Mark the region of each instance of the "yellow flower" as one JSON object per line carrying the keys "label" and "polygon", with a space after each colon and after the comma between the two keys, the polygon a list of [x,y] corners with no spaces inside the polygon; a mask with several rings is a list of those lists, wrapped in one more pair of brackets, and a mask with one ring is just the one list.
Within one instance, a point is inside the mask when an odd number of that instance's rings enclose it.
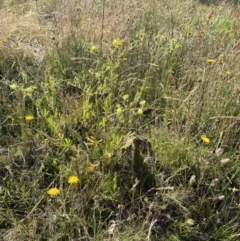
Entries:
{"label": "yellow flower", "polygon": [[33,88],[31,87],[26,88],[25,90],[27,94],[31,94],[33,92]]}
{"label": "yellow flower", "polygon": [[231,75],[231,71],[229,70],[227,70],[226,73],[226,75]]}
{"label": "yellow flower", "polygon": [[126,94],[122,97],[125,102],[129,97],[130,96]]}
{"label": "yellow flower", "polygon": [[140,102],[140,106],[143,107],[145,106],[146,102],[147,101],[143,100]]}
{"label": "yellow flower", "polygon": [[36,89],[38,88],[35,86],[31,86],[27,88],[26,87],[25,92],[28,94],[30,94]]}
{"label": "yellow flower", "polygon": [[116,39],[112,42],[112,45],[117,48],[122,46],[122,41],[118,38]]}
{"label": "yellow flower", "polygon": [[138,114],[141,115],[143,114],[143,109],[141,108],[139,109],[138,110]]}
{"label": "yellow flower", "polygon": [[92,44],[90,48],[91,53],[92,52],[96,52],[97,50],[97,46],[96,46]]}
{"label": "yellow flower", "polygon": [[139,30],[136,34],[136,38],[143,39],[145,37],[146,33],[145,34],[144,30],[140,29],[142,30]]}
{"label": "yellow flower", "polygon": [[96,72],[95,74],[95,78],[98,79],[100,79],[101,75],[99,72]]}
{"label": "yellow flower", "polygon": [[68,182],[70,184],[75,184],[79,182],[79,178],[75,175],[73,175],[69,177]]}
{"label": "yellow flower", "polygon": [[216,61],[212,58],[208,58],[207,60],[208,64],[209,62],[210,64],[215,62]]}
{"label": "yellow flower", "polygon": [[202,141],[208,144],[209,142],[210,144],[210,139],[204,135],[201,136]]}
{"label": "yellow flower", "polygon": [[51,195],[52,196],[56,196],[60,194],[60,190],[59,189],[54,187],[54,188],[49,189],[47,192],[47,194]]}
{"label": "yellow flower", "polygon": [[8,87],[10,87],[10,89],[15,90],[17,89],[17,85],[16,84],[12,84]]}
{"label": "yellow flower", "polygon": [[34,119],[35,118],[31,115],[27,115],[26,117],[25,115],[25,120],[28,121],[30,121]]}
{"label": "yellow flower", "polygon": [[117,110],[117,115],[121,115],[122,113],[122,108],[120,106]]}

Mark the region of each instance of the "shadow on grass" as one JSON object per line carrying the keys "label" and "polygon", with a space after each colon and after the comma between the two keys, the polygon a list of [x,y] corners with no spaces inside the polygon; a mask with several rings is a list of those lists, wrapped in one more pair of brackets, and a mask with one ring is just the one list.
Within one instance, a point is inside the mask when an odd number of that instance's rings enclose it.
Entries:
{"label": "shadow on grass", "polygon": [[218,5],[224,2],[230,3],[233,4],[240,4],[240,0],[199,0],[197,1],[203,4],[210,5],[212,4],[213,5]]}

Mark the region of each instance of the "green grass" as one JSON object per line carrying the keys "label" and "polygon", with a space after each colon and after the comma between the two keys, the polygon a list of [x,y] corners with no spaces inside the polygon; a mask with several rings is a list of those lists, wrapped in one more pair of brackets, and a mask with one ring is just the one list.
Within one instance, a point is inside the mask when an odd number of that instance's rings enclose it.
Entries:
{"label": "green grass", "polygon": [[[0,226],[0,236],[4,241],[21,240],[87,240],[173,240],[234,241],[239,239],[240,219],[239,213],[240,171],[238,163],[240,155],[239,96],[240,91],[239,72],[239,7],[230,2],[204,4],[199,1],[154,1],[120,2],[116,0],[107,1],[80,1],[72,0],[66,5],[65,1],[55,0],[48,3],[40,1],[5,1],[0,4],[1,23],[0,52]],[[57,188],[56,197],[49,194],[50,188]],[[69,183],[69,176],[78,177],[76,183]],[[220,155],[219,148],[224,149]]]}

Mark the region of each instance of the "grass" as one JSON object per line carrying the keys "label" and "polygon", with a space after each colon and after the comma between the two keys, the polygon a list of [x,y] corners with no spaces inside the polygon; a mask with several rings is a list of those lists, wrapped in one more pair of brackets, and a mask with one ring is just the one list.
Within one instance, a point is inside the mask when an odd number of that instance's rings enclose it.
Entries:
{"label": "grass", "polygon": [[223,240],[234,241],[239,239],[239,213],[240,171],[238,163],[240,154],[239,97],[240,90],[239,73],[239,6],[232,1],[198,1],[194,0],[176,1],[119,1],[115,0],[91,1],[68,1],[54,0],[49,2],[39,1],[12,1],[0,3],[1,32],[0,43],[0,191],[0,237],[5,241],[16,240],[132,240],[195,240],[212,241]]}

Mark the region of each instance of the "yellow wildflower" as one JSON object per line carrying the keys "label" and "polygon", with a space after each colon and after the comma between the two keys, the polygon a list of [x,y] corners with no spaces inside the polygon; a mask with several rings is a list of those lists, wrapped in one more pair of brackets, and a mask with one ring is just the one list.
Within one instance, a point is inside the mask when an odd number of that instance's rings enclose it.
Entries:
{"label": "yellow wildflower", "polygon": [[212,58],[208,58],[207,60],[208,64],[209,62],[210,64],[215,62],[216,61]]}
{"label": "yellow wildflower", "polygon": [[121,115],[122,113],[122,108],[120,106],[117,110],[117,115]]}
{"label": "yellow wildflower", "polygon": [[12,84],[8,87],[10,87],[10,89],[15,90],[17,89],[17,85],[16,84]]}
{"label": "yellow wildflower", "polygon": [[126,94],[122,97],[125,102],[129,97],[130,96]]}
{"label": "yellow wildflower", "polygon": [[229,70],[227,70],[226,73],[226,75],[231,75],[231,71]]}
{"label": "yellow wildflower", "polygon": [[35,118],[31,115],[27,115],[26,117],[25,115],[25,120],[28,121],[30,121],[34,119]]}
{"label": "yellow wildflower", "polygon": [[73,175],[69,177],[68,182],[70,184],[77,184],[79,182],[79,178],[75,175]]}
{"label": "yellow wildflower", "polygon": [[138,109],[138,114],[141,115],[143,114],[143,109],[141,108]]}
{"label": "yellow wildflower", "polygon": [[92,44],[90,48],[91,53],[92,52],[96,52],[97,50],[97,46],[96,46]]}
{"label": "yellow wildflower", "polygon": [[28,94],[30,94],[36,89],[38,88],[35,86],[31,86],[27,88],[26,87],[25,92]]}
{"label": "yellow wildflower", "polygon": [[117,48],[122,47],[122,41],[118,38],[116,39],[112,42],[112,45]]}
{"label": "yellow wildflower", "polygon": [[47,191],[47,195],[48,194],[52,196],[56,196],[60,194],[60,190],[57,188],[55,187],[50,189]]}
{"label": "yellow wildflower", "polygon": [[201,136],[202,141],[208,144],[209,142],[210,144],[210,139],[204,135]]}
{"label": "yellow wildflower", "polygon": [[99,72],[96,72],[95,74],[95,78],[98,79],[100,79],[101,75]]}
{"label": "yellow wildflower", "polygon": [[143,39],[145,37],[146,33],[145,34],[144,30],[140,29],[136,34],[136,38]]}
{"label": "yellow wildflower", "polygon": [[146,102],[147,101],[143,100],[140,102],[140,106],[143,107],[145,106]]}

